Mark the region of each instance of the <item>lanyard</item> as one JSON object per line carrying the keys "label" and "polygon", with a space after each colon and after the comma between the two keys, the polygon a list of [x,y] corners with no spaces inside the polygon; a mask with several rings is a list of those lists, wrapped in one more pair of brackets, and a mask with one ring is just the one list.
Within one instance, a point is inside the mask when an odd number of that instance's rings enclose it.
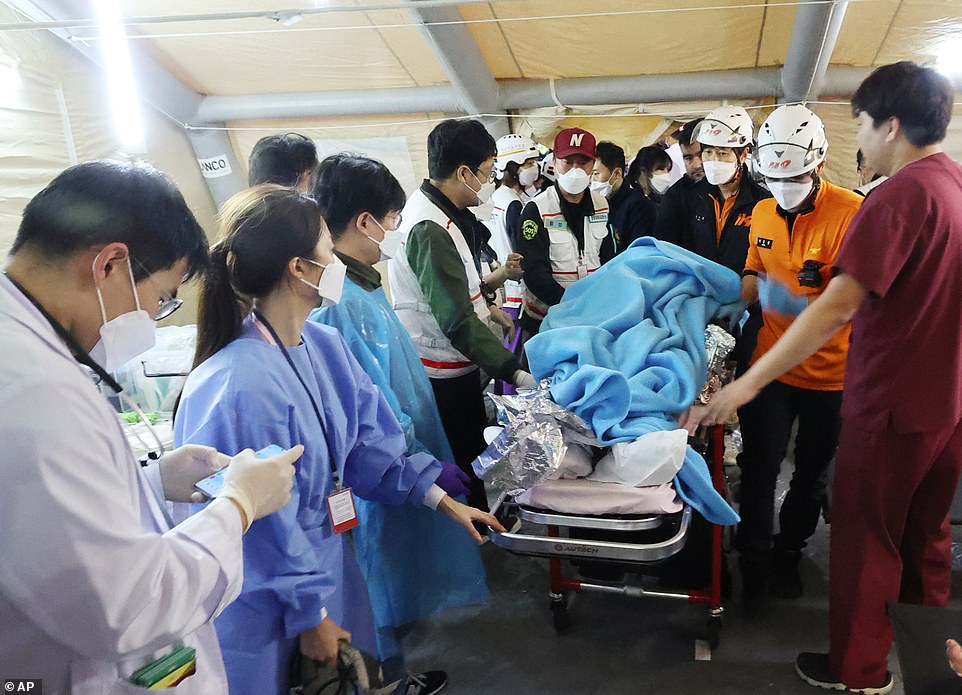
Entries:
{"label": "lanyard", "polygon": [[157,445],[158,451],[151,451],[151,448],[135,430],[130,430],[148,453],[148,459],[153,460],[159,459],[166,452],[162,442],[145,414],[137,404],[123,393],[123,389],[116,380],[83,349],[78,342],[23,286],[8,274],[4,273],[8,279],[33,305],[49,323],[55,332],[67,346],[76,361],[90,369],[116,393],[121,403],[127,405],[139,415],[143,424]]}
{"label": "lanyard", "polygon": [[[341,489],[340,477],[337,470],[332,452],[325,422],[320,409],[312,393],[303,378],[300,374],[289,353],[273,327],[259,311],[253,310],[253,317],[258,330],[266,329],[274,345],[279,348],[297,379],[303,388],[309,399],[321,429],[327,449],[329,462],[333,480],[336,489]],[[306,341],[304,345],[310,362],[310,354]]]}
{"label": "lanyard", "polygon": [[4,273],[9,281],[25,296],[44,317],[71,352],[76,361],[88,367],[116,393],[120,394],[123,389],[79,344],[76,340],[23,286],[8,274]]}

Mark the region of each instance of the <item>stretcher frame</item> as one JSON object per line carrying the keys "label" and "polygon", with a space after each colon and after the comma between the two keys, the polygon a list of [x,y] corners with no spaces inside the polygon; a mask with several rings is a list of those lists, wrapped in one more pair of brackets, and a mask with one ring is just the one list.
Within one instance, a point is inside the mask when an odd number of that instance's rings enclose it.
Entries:
{"label": "stretcher frame", "polygon": [[[707,589],[679,590],[654,590],[626,583],[588,581],[563,574],[562,561],[587,559],[629,565],[650,566],[674,556],[684,548],[691,523],[692,509],[685,504],[682,511],[671,515],[640,515],[624,518],[582,516],[526,508],[511,499],[502,496],[491,511],[503,521],[515,514],[517,521],[507,533],[491,533],[490,539],[493,544],[512,553],[524,556],[543,557],[549,559],[550,605],[554,627],[560,634],[570,626],[567,611],[569,595],[586,591],[620,594],[632,597],[684,600],[693,605],[708,606],[707,641],[712,649],[718,647],[724,614],[722,600],[724,527],[711,524],[710,563],[710,582]],[[679,517],[677,530],[670,538],[648,545],[562,537],[561,528],[576,528],[612,531],[639,531],[657,528],[672,516]],[[728,500],[724,471],[724,425],[716,425],[708,429],[711,454],[709,465],[713,485],[718,493]],[[519,532],[525,523],[547,527],[547,535],[536,535]]]}

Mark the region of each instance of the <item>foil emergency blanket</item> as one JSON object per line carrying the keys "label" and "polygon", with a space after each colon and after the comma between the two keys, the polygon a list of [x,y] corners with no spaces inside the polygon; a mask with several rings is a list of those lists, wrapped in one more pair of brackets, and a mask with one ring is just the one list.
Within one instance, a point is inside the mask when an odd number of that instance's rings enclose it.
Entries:
{"label": "foil emergency blanket", "polygon": [[581,418],[553,402],[548,389],[548,382],[544,381],[538,389],[524,390],[517,395],[507,396],[488,395],[496,405],[498,422],[504,427],[503,431],[473,463],[474,472],[489,485],[510,495],[516,495],[548,479],[558,479],[561,475],[561,465],[570,443],[574,442],[596,446],[601,446]]}
{"label": "foil emergency blanket", "polygon": [[735,346],[735,338],[719,326],[713,324],[706,327],[705,335],[707,362],[707,379],[697,399],[703,405],[708,404],[713,394],[722,388],[730,379],[732,372],[726,365],[727,358]]}

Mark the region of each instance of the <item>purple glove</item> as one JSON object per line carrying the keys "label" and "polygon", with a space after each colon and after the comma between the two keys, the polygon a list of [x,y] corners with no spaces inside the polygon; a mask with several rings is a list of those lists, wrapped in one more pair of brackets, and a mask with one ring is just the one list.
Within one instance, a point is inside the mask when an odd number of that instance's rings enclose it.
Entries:
{"label": "purple glove", "polygon": [[442,470],[435,483],[447,493],[451,498],[463,497],[468,494],[468,487],[471,482],[471,478],[455,464],[441,461]]}

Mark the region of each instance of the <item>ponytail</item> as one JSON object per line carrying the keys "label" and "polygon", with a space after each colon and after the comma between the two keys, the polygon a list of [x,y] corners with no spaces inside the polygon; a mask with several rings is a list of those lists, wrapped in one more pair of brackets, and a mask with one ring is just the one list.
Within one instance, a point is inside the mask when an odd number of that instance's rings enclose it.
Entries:
{"label": "ponytail", "polygon": [[295,257],[313,257],[321,232],[321,218],[315,201],[293,189],[271,184],[262,184],[235,195],[224,204],[219,216],[223,238],[210,252],[210,264],[204,276],[200,294],[197,339],[193,367],[195,368],[241,335],[244,317],[251,311],[253,299],[266,296],[282,281],[290,260]]}
{"label": "ponytail", "polygon": [[199,302],[197,339],[193,367],[194,369],[240,335],[246,302],[242,301],[232,286],[228,266],[230,249],[226,239],[211,249],[210,258],[211,262],[203,278]]}

